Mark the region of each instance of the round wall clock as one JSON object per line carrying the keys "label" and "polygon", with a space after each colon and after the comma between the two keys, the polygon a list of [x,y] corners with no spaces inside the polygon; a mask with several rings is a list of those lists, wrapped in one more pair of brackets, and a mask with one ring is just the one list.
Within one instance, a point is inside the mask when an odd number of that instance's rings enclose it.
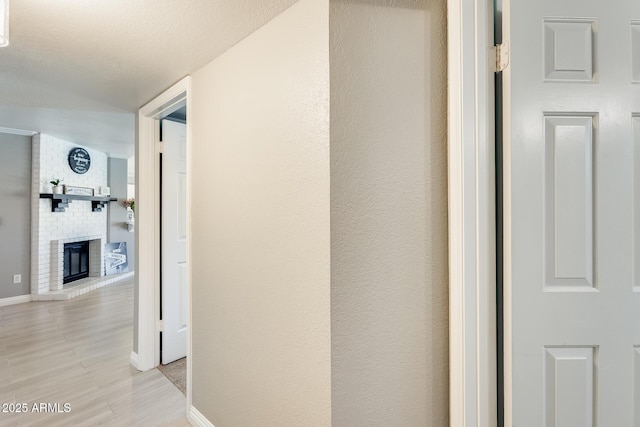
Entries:
{"label": "round wall clock", "polygon": [[83,148],[77,147],[72,149],[69,153],[68,160],[70,168],[77,174],[83,174],[87,172],[90,168],[91,160],[88,152]]}

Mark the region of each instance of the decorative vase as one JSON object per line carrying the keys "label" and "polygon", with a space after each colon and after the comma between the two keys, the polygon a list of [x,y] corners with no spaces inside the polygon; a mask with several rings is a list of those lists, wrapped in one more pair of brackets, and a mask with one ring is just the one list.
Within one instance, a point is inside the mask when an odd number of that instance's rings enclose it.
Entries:
{"label": "decorative vase", "polygon": [[52,190],[53,194],[62,194],[63,192],[63,186],[61,185],[56,185],[58,186],[53,186]]}

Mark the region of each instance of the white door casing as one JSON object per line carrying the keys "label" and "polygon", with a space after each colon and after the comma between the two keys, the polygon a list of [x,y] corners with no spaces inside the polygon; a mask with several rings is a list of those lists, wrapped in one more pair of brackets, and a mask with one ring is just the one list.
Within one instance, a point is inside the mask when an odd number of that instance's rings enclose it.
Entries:
{"label": "white door casing", "polygon": [[640,426],[640,338],[639,235],[640,141],[637,115],[640,111],[640,39],[636,22],[640,19],[640,3],[635,0],[581,0],[542,0],[534,2],[508,2],[505,9],[506,33],[510,46],[510,66],[505,72],[506,93],[505,108],[505,290],[512,303],[506,307],[506,412],[505,425],[523,427]]}
{"label": "white door casing", "polygon": [[[160,223],[158,142],[159,120],[187,103],[187,171],[190,167],[190,149],[189,144],[191,131],[188,117],[192,113],[191,102],[191,77],[187,76],[172,86],[140,109],[137,116],[138,138],[136,142],[136,256],[137,261],[135,285],[137,290],[134,296],[136,306],[134,322],[137,328],[136,348],[131,354],[131,362],[134,367],[143,371],[152,369],[160,363],[159,323],[160,299],[160,258],[159,254],[160,242]],[[190,319],[187,319],[187,373],[186,410],[191,421],[198,414],[192,406],[191,387],[191,336]],[[190,180],[187,174],[187,217],[190,217]],[[189,290],[187,302],[187,314],[191,317],[191,293]],[[187,226],[187,235],[191,234],[189,220]],[[190,259],[190,249],[187,245],[187,259]],[[191,283],[189,270],[188,284]]]}
{"label": "white door casing", "polygon": [[493,44],[493,0],[447,0],[448,84],[448,175],[449,195],[448,202],[449,244],[449,282],[450,426],[455,427],[493,427],[497,425],[496,317],[495,256],[495,191],[493,67],[495,61],[490,49]]}
{"label": "white door casing", "polygon": [[[137,290],[134,297],[138,315],[134,320],[137,331],[136,347],[130,356],[132,365],[142,371],[152,369],[160,363],[160,245],[160,232],[159,139],[159,120],[186,104],[189,112],[190,92],[190,77],[186,76],[140,109],[137,118],[138,138],[136,142],[136,214],[137,221],[136,232],[136,274],[135,285]],[[187,140],[189,142],[190,126],[187,122]],[[190,399],[188,380],[187,385],[187,401]],[[187,373],[189,376],[190,364],[187,359]]]}
{"label": "white door casing", "polygon": [[162,255],[161,268],[162,316],[163,322],[161,363],[166,364],[186,356],[187,346],[186,338],[187,330],[187,302],[188,272],[186,259],[187,233],[186,202],[187,198],[186,149],[186,124],[164,119],[161,124],[163,149],[162,160],[162,200],[161,204],[162,218]]}

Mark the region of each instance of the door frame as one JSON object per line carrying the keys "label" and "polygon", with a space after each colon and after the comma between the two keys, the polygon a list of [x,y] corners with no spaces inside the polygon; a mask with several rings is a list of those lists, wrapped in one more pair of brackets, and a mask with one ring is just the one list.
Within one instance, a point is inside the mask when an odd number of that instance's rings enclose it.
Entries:
{"label": "door frame", "polygon": [[448,122],[449,244],[449,276],[450,426],[455,427],[497,427],[496,273],[495,154],[495,119],[494,88],[495,52],[493,45],[493,27],[494,5],[492,0],[447,0],[448,54]]}
{"label": "door frame", "polygon": [[[186,76],[154,99],[139,109],[137,117],[136,166],[136,251],[137,259],[135,289],[137,290],[134,303],[137,309],[137,318],[133,318],[138,328],[137,343],[137,353],[132,351],[131,364],[139,370],[144,371],[155,368],[160,362],[160,339],[161,323],[159,319],[160,307],[160,200],[159,193],[160,189],[159,146],[159,119],[170,112],[183,102],[187,104],[187,121],[186,125],[187,141],[187,219],[191,214],[191,157],[190,152],[191,148],[191,76]],[[188,314],[187,337],[187,414],[191,405],[191,352],[192,348],[191,331],[191,269],[188,268],[188,287],[187,306]],[[187,220],[187,262],[189,262],[191,250],[190,243],[191,227],[191,220]]]}

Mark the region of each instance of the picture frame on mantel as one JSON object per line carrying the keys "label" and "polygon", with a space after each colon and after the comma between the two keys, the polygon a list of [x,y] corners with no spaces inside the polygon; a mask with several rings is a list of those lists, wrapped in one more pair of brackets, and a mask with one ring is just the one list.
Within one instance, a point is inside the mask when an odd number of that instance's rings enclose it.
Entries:
{"label": "picture frame on mantel", "polygon": [[94,196],[94,189],[92,188],[85,187],[81,187],[65,185],[64,188],[64,194],[75,195],[90,196]]}

